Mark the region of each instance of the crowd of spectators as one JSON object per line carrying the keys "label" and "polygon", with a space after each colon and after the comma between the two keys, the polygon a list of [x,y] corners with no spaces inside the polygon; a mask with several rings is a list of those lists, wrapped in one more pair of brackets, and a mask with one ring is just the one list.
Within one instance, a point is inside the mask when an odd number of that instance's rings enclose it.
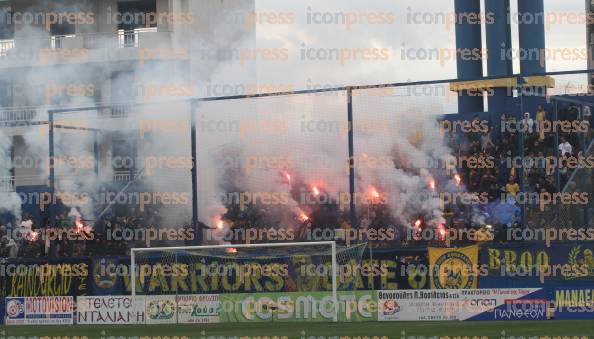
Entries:
{"label": "crowd of spectators", "polygon": [[[550,220],[541,213],[531,213],[539,208],[538,194],[550,194],[561,191],[567,185],[573,169],[567,166],[569,158],[583,156],[584,149],[592,140],[592,132],[588,125],[593,122],[588,106],[580,113],[578,107],[569,105],[559,109],[556,120],[568,122],[572,127],[587,120],[587,131],[557,132],[542,128],[555,117],[540,106],[534,113],[526,112],[519,122],[515,117],[502,115],[498,124],[491,124],[487,130],[456,133],[450,136],[450,145],[458,159],[487,159],[491,166],[470,166],[474,162],[458,161],[457,173],[468,192],[487,197],[487,202],[479,204],[464,204],[456,203],[445,205],[446,228],[476,228],[483,231],[487,227],[497,233],[513,227],[547,227]],[[56,229],[73,229],[80,233],[83,240],[64,237],[50,241],[41,236],[40,222],[28,215],[24,215],[20,224],[9,227],[0,224],[0,258],[76,257],[81,256],[129,255],[131,247],[146,247],[145,239],[135,237],[131,239],[114,239],[113,234],[126,229],[132,234],[143,228],[159,227],[163,221],[158,209],[150,206],[142,210],[125,206],[115,206],[104,211],[97,220],[84,220],[78,211],[64,211],[57,216]],[[529,224],[521,225],[522,203],[529,215]],[[557,170],[551,164],[550,160],[558,156],[561,160]],[[475,116],[471,125],[480,126],[480,116]],[[529,193],[536,193],[536,200],[524,197]],[[163,242],[152,242],[151,246],[171,244]],[[522,189],[520,175],[524,174]]]}
{"label": "crowd of spectators", "polygon": [[[559,133],[550,128],[553,116],[540,105],[534,113],[526,112],[521,120],[517,121],[515,117],[503,115],[499,125],[492,126],[485,132],[458,133],[452,137],[450,147],[457,152],[458,159],[491,159],[494,165],[481,168],[471,168],[471,162],[460,161],[458,171],[468,191],[479,195],[486,194],[489,202],[484,204],[450,206],[447,212],[449,227],[481,226],[476,224],[490,224],[497,232],[512,227],[547,227],[552,226],[543,213],[537,213],[541,208],[539,199],[543,194],[561,192],[566,185],[576,185],[569,180],[574,168],[568,166],[570,158],[577,158],[583,155],[584,148],[592,139],[590,125],[592,123],[590,109],[586,107],[581,117],[577,106],[568,105],[559,109],[557,119],[565,124],[565,131],[558,127]],[[522,203],[524,205],[529,221],[526,226],[521,224]],[[586,129],[571,129],[569,126],[578,126],[581,122]],[[522,171],[524,175],[524,186],[522,191],[521,180]],[[521,152],[521,142],[523,142],[523,158]],[[479,116],[475,116],[473,120],[479,120]]]}
{"label": "crowd of spectators", "polygon": [[[101,256],[121,256],[130,255],[130,249],[137,247],[147,247],[146,237],[149,232],[145,231],[150,228],[159,228],[163,219],[159,216],[158,209],[149,207],[142,211],[134,208],[129,209],[123,206],[118,206],[109,210],[97,221],[83,219],[79,213],[63,212],[56,216],[56,227],[52,230],[40,227],[36,220],[29,215],[24,215],[20,224],[14,225],[0,225],[0,258],[37,258],[54,257],[59,258]],[[152,240],[150,246],[164,246],[168,243],[163,240]],[[185,228],[189,227],[189,223],[181,226]],[[176,245],[186,245],[183,242]]]}

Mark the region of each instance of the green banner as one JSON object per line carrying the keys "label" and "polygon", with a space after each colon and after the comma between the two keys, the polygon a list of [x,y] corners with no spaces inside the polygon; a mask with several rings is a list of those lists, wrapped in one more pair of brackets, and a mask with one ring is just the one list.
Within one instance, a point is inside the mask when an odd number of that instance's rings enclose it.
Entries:
{"label": "green banner", "polygon": [[[231,294],[220,294],[220,316],[221,322],[268,322],[281,321],[285,322],[314,321],[332,321],[334,317],[334,304],[331,292],[300,292],[284,293]],[[377,300],[375,292],[367,291],[356,291],[354,292],[338,292],[337,297],[339,310],[338,315],[338,321],[377,321]]]}

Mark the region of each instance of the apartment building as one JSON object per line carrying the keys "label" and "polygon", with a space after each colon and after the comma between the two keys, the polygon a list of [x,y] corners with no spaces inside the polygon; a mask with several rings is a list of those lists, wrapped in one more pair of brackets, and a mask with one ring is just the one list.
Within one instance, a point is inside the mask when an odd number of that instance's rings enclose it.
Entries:
{"label": "apartment building", "polygon": [[[69,107],[89,107],[56,115],[55,157],[65,164],[70,161],[86,164],[65,169],[55,164],[57,189],[64,187],[84,189],[87,181],[112,181],[117,185],[124,185],[145,169],[135,159],[150,156],[180,157],[189,155],[189,104],[183,100],[198,96],[198,86],[212,80],[221,62],[237,77],[248,81],[255,78],[255,68],[241,64],[237,58],[237,48],[255,43],[255,27],[246,26],[246,17],[255,11],[255,0],[0,0],[0,140],[4,140],[0,154],[4,153],[11,166],[0,166],[0,192],[42,192],[48,190],[48,110]],[[170,168],[162,170],[163,180],[152,180],[170,188],[175,185],[187,190],[190,178],[185,167],[176,172]],[[26,212],[39,213],[38,207],[28,201],[22,206]],[[155,177],[159,169],[149,169]],[[149,102],[156,105],[137,106]]]}

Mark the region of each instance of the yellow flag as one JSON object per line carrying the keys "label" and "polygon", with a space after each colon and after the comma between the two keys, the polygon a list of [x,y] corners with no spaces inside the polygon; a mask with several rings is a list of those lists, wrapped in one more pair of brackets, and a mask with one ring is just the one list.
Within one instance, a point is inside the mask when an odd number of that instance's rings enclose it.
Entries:
{"label": "yellow flag", "polygon": [[468,246],[470,247],[456,248],[437,248],[429,247],[428,252],[430,268],[430,284],[432,289],[456,289],[477,288],[477,277],[479,245]]}

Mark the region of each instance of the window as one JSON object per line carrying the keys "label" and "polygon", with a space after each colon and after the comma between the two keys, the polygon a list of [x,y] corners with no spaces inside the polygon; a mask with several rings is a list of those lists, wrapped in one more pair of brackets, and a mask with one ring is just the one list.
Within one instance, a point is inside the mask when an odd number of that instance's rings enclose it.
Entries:
{"label": "window", "polygon": [[0,1],[0,40],[6,40],[14,38],[14,26],[12,23],[12,10],[11,5]]}
{"label": "window", "polygon": [[121,19],[118,23],[118,30],[131,31],[141,28],[157,27],[156,23],[150,22],[147,26],[147,13],[156,13],[156,0],[147,0],[143,1],[135,0],[128,1],[120,0],[118,3],[118,11]]}
{"label": "window", "polygon": [[135,140],[132,135],[128,136],[119,134],[121,135],[114,136],[112,143],[112,158],[113,170],[116,172],[124,172],[133,173],[136,168],[135,162],[136,154],[136,149]]}
{"label": "window", "polygon": [[13,105],[13,100],[14,94],[13,87],[11,82],[7,80],[0,80],[0,108],[12,107]]}

